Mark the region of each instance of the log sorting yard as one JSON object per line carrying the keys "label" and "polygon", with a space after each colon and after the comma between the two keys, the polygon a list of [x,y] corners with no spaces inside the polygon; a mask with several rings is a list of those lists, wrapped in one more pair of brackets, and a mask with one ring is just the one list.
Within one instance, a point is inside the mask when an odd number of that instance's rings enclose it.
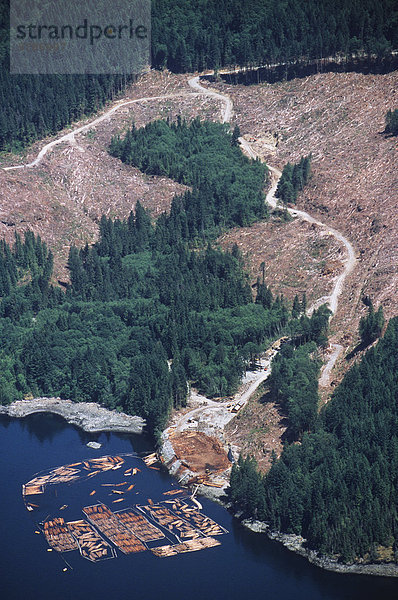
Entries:
{"label": "log sorting yard", "polygon": [[[48,546],[47,551],[58,552],[65,564],[64,571],[73,568],[65,558],[65,554],[75,551],[88,561],[95,562],[116,558],[121,553],[127,556],[148,550],[156,557],[168,557],[218,546],[222,543],[215,537],[228,533],[226,529],[201,512],[192,497],[187,496],[187,489],[174,488],[163,492],[164,498],[156,502],[149,498],[146,503],[133,503],[133,494],[140,494],[131,478],[140,474],[142,469],[125,463],[130,459],[143,461],[148,469],[154,468],[155,457],[151,455],[142,459],[133,453],[120,456],[106,456],[69,464],[38,473],[29,481],[22,485],[22,495],[26,509],[36,517],[42,510],[49,511],[49,503],[56,499],[58,511],[72,510],[68,504],[60,505],[60,495],[65,499],[68,489],[73,486],[73,496],[76,501],[76,483],[85,483],[89,497],[99,496],[95,503],[80,507],[82,513],[79,518],[68,520],[62,516],[51,514],[36,522],[36,534],[42,534]],[[86,482],[101,475],[109,479],[112,471],[117,471],[113,477],[122,481],[100,481],[98,486],[90,492]],[[123,502],[122,508],[117,504],[113,510],[103,501],[104,496],[108,498],[107,503]]]}

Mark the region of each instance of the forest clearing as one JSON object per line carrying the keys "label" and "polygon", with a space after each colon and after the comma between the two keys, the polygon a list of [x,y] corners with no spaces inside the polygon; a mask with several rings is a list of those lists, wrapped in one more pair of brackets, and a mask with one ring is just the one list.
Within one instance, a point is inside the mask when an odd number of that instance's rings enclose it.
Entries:
{"label": "forest clearing", "polygon": [[[287,259],[285,269],[290,268],[297,274],[297,267],[290,260],[291,255],[298,256],[296,249],[303,247],[305,241],[308,245],[307,253],[301,258],[308,267],[301,272],[302,280],[299,284],[299,288],[286,286],[283,291],[289,298],[291,291],[306,290],[312,279],[313,303],[320,298],[320,302],[327,300],[330,289],[330,276],[335,277],[331,303],[334,313],[337,307],[336,300],[342,289],[343,277],[352,269],[355,259],[353,251],[340,233],[330,226],[324,225],[319,228],[321,222],[295,209],[291,209],[292,214],[301,217],[285,225],[269,223],[258,223],[246,233],[244,227],[237,230],[238,239],[233,231],[224,235],[221,241],[224,247],[229,247],[233,239],[242,250],[253,270],[254,276],[259,262],[270,251],[275,252],[275,245],[284,248]],[[222,92],[216,92],[201,85],[198,77],[189,79],[189,84],[195,91],[195,97],[187,92],[182,78],[168,74],[156,74],[153,90],[156,90],[157,81],[166,82],[166,90],[169,94],[130,98],[138,93],[139,86],[132,86],[134,92],[129,99],[119,102],[91,123],[81,126],[57,140],[62,143],[70,143],[70,151],[66,147],[61,154],[67,151],[68,159],[77,158],[78,162],[74,172],[80,174],[79,184],[75,183],[75,192],[84,190],[84,179],[80,178],[84,170],[80,160],[88,150],[90,154],[104,144],[103,127],[107,132],[112,123],[111,133],[125,121],[129,114],[129,107],[133,106],[134,118],[140,123],[139,119],[145,114],[145,120],[149,121],[159,114],[164,116],[164,101],[172,117],[173,109],[179,114],[185,114],[203,109],[208,112],[212,103],[212,116],[217,120],[217,110],[223,122],[227,122],[233,119],[241,125],[241,116],[233,112],[232,100]],[[260,137],[254,133],[241,138],[242,147],[253,156],[259,155],[264,159],[270,146],[270,137],[263,144]],[[31,168],[43,163],[47,167],[54,161],[59,164],[59,150],[56,139],[43,148],[35,159],[29,163]],[[267,278],[269,284],[278,286],[283,279],[279,278],[283,257],[279,254],[277,258],[270,257],[268,261]],[[174,194],[180,185],[163,178],[146,177],[137,171],[134,182],[135,190],[138,179],[153,181],[152,190],[161,189],[164,199],[164,181]],[[346,261],[340,245],[342,240],[352,254],[342,273],[338,265]],[[274,195],[279,171],[272,167],[277,176],[267,197],[269,203],[275,207]],[[75,206],[86,203],[93,198],[92,190],[86,190],[81,201],[75,202]],[[272,163],[278,162],[276,155],[281,143],[278,133],[278,142],[272,150]],[[35,170],[19,169],[18,176],[31,175]],[[342,344],[334,345],[335,351],[330,360],[330,365],[336,363],[336,347],[342,348]],[[323,384],[327,388],[326,375],[330,375],[331,368],[324,369]],[[166,206],[163,200],[159,207],[151,212],[154,216]],[[140,113],[141,107],[140,101],[144,101],[145,111]],[[229,87],[219,83],[218,87],[224,90]],[[151,73],[142,79],[150,82]],[[315,260],[322,266],[322,270],[317,269]],[[47,158],[46,149],[52,149],[51,154]],[[11,228],[7,226],[9,233],[15,228],[15,223]],[[125,166],[119,163],[118,168],[124,170]],[[101,176],[103,179],[103,165],[101,161]],[[309,221],[309,225],[304,225],[302,219]],[[122,203],[118,203],[118,210],[122,210]],[[85,209],[86,216],[90,214],[90,210]],[[272,227],[276,233],[272,239]],[[287,240],[294,245],[289,248]],[[106,153],[107,159],[112,161],[111,157]],[[99,211],[93,221],[99,218]],[[271,271],[276,267],[275,276]],[[264,240],[264,234],[270,239]],[[318,287],[313,285],[318,280]],[[107,215],[112,214],[108,208]],[[348,346],[346,338],[344,346]],[[147,204],[150,209],[155,207]],[[267,379],[262,375],[261,380]],[[152,110],[146,109],[150,105]]]}

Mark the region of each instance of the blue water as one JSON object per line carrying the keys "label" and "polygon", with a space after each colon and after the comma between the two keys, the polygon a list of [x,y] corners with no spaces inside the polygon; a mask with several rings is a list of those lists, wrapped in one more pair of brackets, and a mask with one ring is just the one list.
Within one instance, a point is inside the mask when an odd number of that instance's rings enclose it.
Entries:
{"label": "blue water", "polygon": [[[54,415],[35,415],[22,420],[0,417],[0,516],[0,600],[111,600],[115,599],[176,600],[249,600],[261,598],[281,600],[360,600],[375,599],[392,600],[398,598],[398,581],[392,579],[339,575],[323,571],[308,564],[306,560],[293,554],[264,536],[247,531],[223,508],[205,499],[201,500],[206,514],[229,530],[230,534],[219,537],[222,546],[198,552],[160,559],[146,552],[129,556],[119,555],[117,559],[94,563],[84,560],[76,551],[64,555],[74,569],[63,572],[65,566],[60,555],[46,551],[47,545],[42,535],[35,535],[36,521],[48,510],[49,514],[62,504],[69,503],[65,512],[53,513],[69,520],[82,518],[81,507],[101,500],[106,502],[107,488],[100,488],[96,476],[87,482],[58,486],[47,494],[38,513],[26,511],[21,494],[21,486],[41,470],[108,454],[151,451],[145,436],[124,436],[105,434],[95,437],[85,434]],[[171,489],[175,482],[165,473],[148,469],[141,460],[136,462],[142,470],[137,478],[131,478],[134,487],[134,502],[141,502],[149,497],[156,501],[165,499],[161,492]],[[84,444],[95,438],[103,444],[101,450],[91,450]],[[122,468],[108,476],[100,475],[103,481],[122,476]],[[89,490],[98,489],[94,497],[89,497]],[[113,505],[115,510],[125,503]]]}

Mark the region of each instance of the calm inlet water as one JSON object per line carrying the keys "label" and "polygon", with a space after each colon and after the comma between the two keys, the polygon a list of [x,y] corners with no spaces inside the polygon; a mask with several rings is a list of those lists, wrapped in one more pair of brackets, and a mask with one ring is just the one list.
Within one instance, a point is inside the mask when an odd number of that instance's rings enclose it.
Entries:
{"label": "calm inlet water", "polygon": [[[70,520],[82,518],[81,508],[96,501],[107,501],[107,487],[100,487],[100,479],[95,478],[67,486],[60,485],[46,494],[39,513],[26,511],[21,494],[21,485],[31,479],[38,471],[103,455],[152,451],[145,436],[126,436],[103,434],[95,438],[78,430],[54,415],[41,414],[18,420],[0,417],[1,521],[0,600],[88,600],[134,599],[213,600],[247,600],[265,598],[281,600],[398,599],[398,582],[392,579],[336,575],[320,570],[261,535],[246,531],[224,508],[201,498],[205,513],[230,531],[229,535],[220,536],[221,547],[160,559],[147,552],[126,556],[120,553],[117,559],[94,563],[85,560],[76,552],[64,554],[73,569],[63,573],[65,564],[57,552],[48,552],[44,536],[35,534],[37,518],[47,516],[44,512]],[[164,500],[163,492],[173,488],[174,482],[166,473],[149,469],[140,461],[141,474],[129,481],[135,484],[133,502],[145,502],[148,497],[156,501]],[[94,438],[103,444],[100,450],[88,449],[85,444]],[[112,481],[123,478],[121,469],[110,474]],[[67,502],[68,508],[61,512],[53,512]],[[97,493],[90,498],[90,491],[95,489]],[[119,509],[123,503],[113,505]],[[107,479],[102,473],[101,482]]]}

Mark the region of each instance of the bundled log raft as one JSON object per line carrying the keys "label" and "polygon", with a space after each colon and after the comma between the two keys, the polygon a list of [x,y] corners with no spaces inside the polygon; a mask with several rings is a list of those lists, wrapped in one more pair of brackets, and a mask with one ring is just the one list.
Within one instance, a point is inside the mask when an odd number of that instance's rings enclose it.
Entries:
{"label": "bundled log raft", "polygon": [[161,539],[165,537],[162,531],[150,523],[144,516],[137,514],[131,509],[126,509],[115,513],[116,518],[143,542],[149,542]]}
{"label": "bundled log raft", "polygon": [[52,520],[46,521],[43,524],[43,532],[50,547],[59,552],[66,552],[78,549],[78,546],[76,540],[69,530],[67,525],[62,517],[59,517]]}
{"label": "bundled log raft", "polygon": [[150,504],[138,507],[143,513],[148,515],[153,520],[169,530],[172,533],[181,539],[196,539],[201,535],[200,532],[183,519],[178,517],[174,514],[166,507],[160,504]]}
{"label": "bundled log raft", "polygon": [[92,506],[84,507],[83,511],[91,523],[97,527],[111,542],[125,554],[129,554],[146,550],[144,544],[128,529],[121,523],[112,511],[104,504],[98,504]]}
{"label": "bundled log raft", "polygon": [[103,456],[105,457],[96,458],[55,468],[45,473],[39,474],[22,486],[22,493],[24,497],[28,495],[40,494],[44,492],[46,486],[63,483],[69,483],[82,478],[90,478],[95,476],[102,472],[121,468],[124,462],[123,458],[119,456]]}
{"label": "bundled log raft", "polygon": [[22,492],[23,496],[41,494],[44,490],[44,486],[42,485],[33,484],[30,482],[28,483],[23,485],[22,488]]}
{"label": "bundled log raft", "polygon": [[[229,532],[226,529],[218,524],[210,518],[198,511],[196,507],[191,507],[180,499],[175,499],[171,505],[171,510],[176,516],[182,518],[186,521],[193,527],[197,529],[206,536],[211,536],[224,534]],[[170,501],[163,502],[169,504]]]}
{"label": "bundled log raft", "polygon": [[67,525],[70,532],[76,540],[78,545],[81,556],[93,562],[113,558],[116,556],[114,549],[100,536],[98,532],[94,530],[88,522],[84,520],[77,520],[79,521],[68,522]]}
{"label": "bundled log raft", "polygon": [[[66,552],[78,549],[82,557],[94,562],[116,557],[116,547],[125,554],[129,554],[147,550],[151,546],[158,546],[150,550],[157,556],[171,556],[182,553],[196,551],[220,544],[213,537],[228,531],[190,505],[186,499],[178,499],[173,497],[184,492],[180,489],[173,489],[163,493],[167,498],[157,503],[148,498],[147,504],[113,512],[104,504],[100,503],[82,508],[83,512],[88,521],[79,520],[66,523],[62,517],[46,520],[41,527],[51,550]],[[121,456],[105,456],[76,463],[70,464],[37,474],[32,480],[23,485],[23,494],[26,506],[30,510],[39,505],[31,503],[29,499],[36,494],[42,494],[46,486],[59,483],[67,483],[80,479],[86,480],[103,472],[118,469],[123,466],[124,460]],[[136,485],[123,478],[119,483],[100,483],[101,487],[108,487],[109,496],[115,499],[111,502],[123,502]],[[141,469],[130,467],[124,471],[124,477],[135,476]],[[156,454],[146,457],[150,464],[156,460]],[[94,496],[97,492],[92,488],[89,496]],[[65,503],[59,510],[67,508]]]}
{"label": "bundled log raft", "polygon": [[213,547],[220,545],[219,541],[211,537],[202,538],[189,540],[175,545],[169,545],[151,549],[151,551],[155,556],[162,557],[167,557],[182,553],[191,552]]}

